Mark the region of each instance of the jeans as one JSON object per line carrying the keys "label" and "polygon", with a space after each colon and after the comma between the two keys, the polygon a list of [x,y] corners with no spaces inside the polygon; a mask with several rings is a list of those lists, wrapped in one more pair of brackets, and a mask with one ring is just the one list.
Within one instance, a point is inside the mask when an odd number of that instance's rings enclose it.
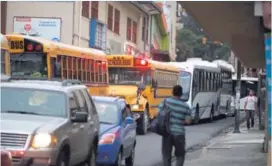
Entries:
{"label": "jeans", "polygon": [[[246,116],[247,124],[247,128],[250,129],[250,127],[254,127],[254,118],[255,110],[246,110]],[[250,126],[250,122],[251,120],[251,124]]]}
{"label": "jeans", "polygon": [[184,165],[185,155],[185,148],[186,144],[185,139],[185,135],[170,135],[170,136],[162,138],[162,148],[163,162],[163,166],[171,166],[172,152],[173,147],[175,148],[176,166],[182,166]]}

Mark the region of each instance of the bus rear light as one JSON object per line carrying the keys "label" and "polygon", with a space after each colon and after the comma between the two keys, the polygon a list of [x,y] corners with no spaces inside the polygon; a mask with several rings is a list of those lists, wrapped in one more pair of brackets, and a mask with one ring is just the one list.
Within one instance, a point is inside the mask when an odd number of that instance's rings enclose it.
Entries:
{"label": "bus rear light", "polygon": [[140,63],[142,65],[146,65],[146,61],[145,60],[141,60]]}
{"label": "bus rear light", "polygon": [[33,45],[32,44],[28,44],[27,47],[28,52],[29,51],[33,51]]}
{"label": "bus rear light", "polygon": [[142,59],[135,59],[134,63],[135,61],[135,66],[147,66],[148,64],[148,62],[146,60]]}
{"label": "bus rear light", "polygon": [[40,51],[42,48],[43,47],[39,44],[35,46],[35,50],[38,51]]}

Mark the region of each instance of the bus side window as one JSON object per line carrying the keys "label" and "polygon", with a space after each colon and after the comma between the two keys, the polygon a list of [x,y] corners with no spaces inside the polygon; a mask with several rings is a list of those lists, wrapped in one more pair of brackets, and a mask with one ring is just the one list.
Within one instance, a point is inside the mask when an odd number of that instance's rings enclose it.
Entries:
{"label": "bus side window", "polygon": [[51,73],[53,78],[61,78],[61,57],[59,56],[56,57],[58,58],[52,57],[51,58]]}

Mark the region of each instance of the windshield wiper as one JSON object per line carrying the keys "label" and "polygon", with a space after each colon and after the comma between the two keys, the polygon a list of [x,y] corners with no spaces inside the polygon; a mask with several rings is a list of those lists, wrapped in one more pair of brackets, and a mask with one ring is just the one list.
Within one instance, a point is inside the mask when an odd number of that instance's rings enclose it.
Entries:
{"label": "windshield wiper", "polygon": [[38,113],[32,112],[21,111],[7,110],[3,110],[5,111],[1,111],[1,113],[12,113],[25,114],[38,115],[43,115]]}
{"label": "windshield wiper", "polygon": [[102,123],[107,124],[111,124],[113,123],[102,121],[99,122]]}
{"label": "windshield wiper", "polygon": [[20,59],[24,54],[22,52],[16,59],[12,60],[10,65],[14,64],[14,63]]}

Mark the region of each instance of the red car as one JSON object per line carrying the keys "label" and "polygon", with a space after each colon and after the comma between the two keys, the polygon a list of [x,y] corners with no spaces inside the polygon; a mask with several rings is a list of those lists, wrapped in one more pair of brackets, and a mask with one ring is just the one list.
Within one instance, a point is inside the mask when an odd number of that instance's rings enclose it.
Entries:
{"label": "red car", "polygon": [[2,148],[1,148],[0,152],[1,150],[1,165],[4,166],[12,166],[12,158],[10,152],[9,152],[6,150]]}

